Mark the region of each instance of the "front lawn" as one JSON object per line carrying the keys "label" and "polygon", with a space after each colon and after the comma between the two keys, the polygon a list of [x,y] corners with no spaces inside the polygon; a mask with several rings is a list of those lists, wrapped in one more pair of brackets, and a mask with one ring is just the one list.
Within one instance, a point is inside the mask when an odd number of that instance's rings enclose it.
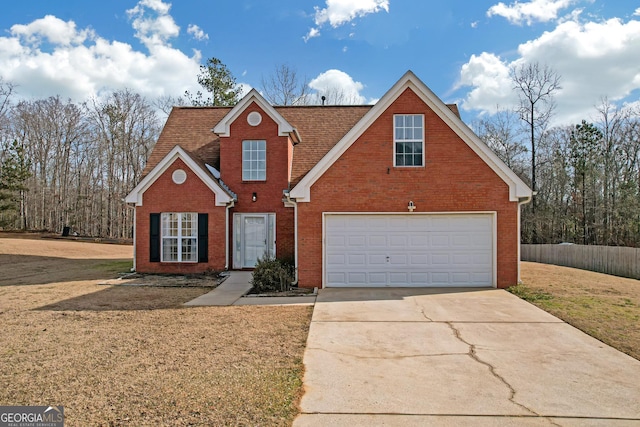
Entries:
{"label": "front lawn", "polygon": [[2,239],[0,243],[0,285],[0,322],[2,330],[0,338],[0,405],[64,405],[66,426],[157,426],[290,425],[298,411],[297,404],[302,392],[303,355],[312,311],[310,307],[182,307],[183,303],[210,290],[205,288],[174,288],[98,285],[118,270],[130,268],[130,247],[57,241]]}
{"label": "front lawn", "polygon": [[523,284],[509,289],[513,293],[607,344],[640,360],[640,295],[640,281],[566,267],[538,263],[522,262],[521,275]]}

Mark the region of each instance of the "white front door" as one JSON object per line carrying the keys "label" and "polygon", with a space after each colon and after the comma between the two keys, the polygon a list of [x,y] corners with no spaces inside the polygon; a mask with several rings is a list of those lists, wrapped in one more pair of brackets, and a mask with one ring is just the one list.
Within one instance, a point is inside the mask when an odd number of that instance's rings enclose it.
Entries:
{"label": "white front door", "polygon": [[243,241],[244,245],[243,252],[243,267],[254,267],[259,259],[264,257],[267,247],[267,232],[266,215],[253,216],[245,215],[243,218]]}
{"label": "white front door", "polygon": [[268,256],[272,257],[275,256],[275,214],[234,214],[234,225],[235,243],[234,258],[233,262],[234,268],[253,268],[257,264],[258,260]]}

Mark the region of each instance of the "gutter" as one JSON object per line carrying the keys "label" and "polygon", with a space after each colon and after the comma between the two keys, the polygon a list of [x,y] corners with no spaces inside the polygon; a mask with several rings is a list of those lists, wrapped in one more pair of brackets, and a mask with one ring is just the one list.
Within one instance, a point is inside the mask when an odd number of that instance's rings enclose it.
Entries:
{"label": "gutter", "polygon": [[133,210],[133,258],[131,272],[135,272],[136,270],[136,256],[137,248],[136,244],[137,224],[137,210],[134,205]]}
{"label": "gutter", "polygon": [[293,286],[298,286],[298,205],[296,201],[290,197],[290,193],[289,190],[284,190],[283,193],[285,197],[285,204],[290,204],[294,209],[294,268],[295,273],[294,281],[290,284]]}

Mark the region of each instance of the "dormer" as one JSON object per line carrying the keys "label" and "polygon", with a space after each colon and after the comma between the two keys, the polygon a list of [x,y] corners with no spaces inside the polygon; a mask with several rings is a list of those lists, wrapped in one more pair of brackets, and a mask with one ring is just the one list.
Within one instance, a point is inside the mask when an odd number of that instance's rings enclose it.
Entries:
{"label": "dormer", "polygon": [[212,130],[220,137],[220,152],[221,166],[220,170],[223,180],[233,188],[235,185],[275,181],[283,188],[287,188],[291,174],[291,163],[294,145],[301,141],[296,129],[272,106],[253,88],[249,93],[220,120]]}

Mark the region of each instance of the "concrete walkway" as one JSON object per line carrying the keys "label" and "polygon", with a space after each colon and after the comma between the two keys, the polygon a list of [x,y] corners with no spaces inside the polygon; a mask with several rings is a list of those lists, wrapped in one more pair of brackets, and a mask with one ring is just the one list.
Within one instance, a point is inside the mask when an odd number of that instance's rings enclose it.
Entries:
{"label": "concrete walkway", "polygon": [[640,362],[583,333],[553,316],[503,290],[489,289],[446,290],[424,289],[326,289],[319,292],[313,315],[304,357],[305,373],[301,413],[294,422],[294,426],[348,425],[353,426],[420,426],[424,425],[447,426],[625,426],[640,425]]}
{"label": "concrete walkway", "polygon": [[250,283],[252,275],[251,271],[231,271],[227,279],[220,285],[211,291],[183,304],[186,306],[219,306],[242,305],[313,305],[316,299],[316,295],[303,296],[297,297],[268,297],[246,296],[253,286]]}

